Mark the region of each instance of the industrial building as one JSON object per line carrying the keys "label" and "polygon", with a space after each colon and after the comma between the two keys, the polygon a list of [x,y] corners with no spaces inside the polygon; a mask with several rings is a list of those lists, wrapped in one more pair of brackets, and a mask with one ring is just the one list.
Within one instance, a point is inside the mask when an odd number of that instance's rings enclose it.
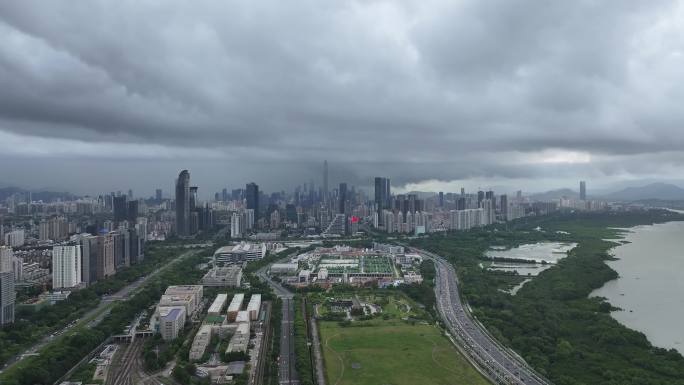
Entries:
{"label": "industrial building", "polygon": [[239,287],[242,280],[242,268],[237,265],[228,265],[230,266],[218,267],[216,266],[206,273],[200,282],[205,286],[222,287]]}
{"label": "industrial building", "polygon": [[203,325],[196,334],[191,347],[189,354],[189,360],[194,361],[201,359],[205,353],[211,341],[212,335],[212,325]]}
{"label": "industrial building", "polygon": [[215,316],[220,315],[227,301],[227,294],[223,293],[219,294],[218,294],[216,298],[210,307],[208,311],[208,315],[213,316]]}
{"label": "industrial building", "polygon": [[218,264],[240,264],[244,262],[249,262],[265,258],[267,249],[265,243],[259,243],[259,244],[247,242],[239,242],[241,243],[231,246],[224,246],[215,251],[213,256],[215,265]]}
{"label": "industrial building", "polygon": [[247,311],[249,315],[250,320],[255,322],[258,318],[261,306],[261,294],[253,294],[251,297],[249,302],[247,306]]}
{"label": "industrial building", "polygon": [[244,293],[239,293],[234,295],[228,308],[227,314],[229,322],[235,322],[237,315],[241,308],[244,300]]}

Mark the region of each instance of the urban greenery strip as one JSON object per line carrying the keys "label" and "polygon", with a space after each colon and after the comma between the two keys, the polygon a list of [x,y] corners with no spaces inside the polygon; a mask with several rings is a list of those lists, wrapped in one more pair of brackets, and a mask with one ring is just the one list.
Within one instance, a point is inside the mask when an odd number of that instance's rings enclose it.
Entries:
{"label": "urban greenery strip", "polygon": [[[142,311],[156,302],[168,285],[185,284],[195,283],[201,276],[201,272],[194,267],[207,257],[204,253],[191,255],[178,261],[145,284],[138,293],[128,300],[115,303],[110,312],[98,325],[92,328],[81,327],[76,332],[68,334],[56,340],[41,350],[38,356],[28,358],[0,375],[0,385],[19,385],[50,384],[59,378],[110,335],[119,333],[127,325]],[[164,252],[173,253],[175,249],[169,249]]]}
{"label": "urban greenery strip", "polygon": [[[608,385],[684,385],[684,359],[676,350],[666,350],[652,346],[643,334],[620,324],[609,315],[613,307],[602,298],[589,298],[590,293],[608,281],[617,278],[617,273],[604,262],[612,258],[607,251],[617,244],[604,240],[619,238],[620,228],[684,219],[681,215],[659,210],[645,212],[560,214],[548,217],[528,218],[501,226],[426,238],[412,241],[413,245],[433,251],[450,260],[456,268],[460,279],[462,295],[473,308],[476,316],[500,341],[516,350],[527,362],[557,385],[603,384]],[[545,271],[525,285],[513,296],[503,291],[524,278],[480,268],[483,253],[492,245],[511,247],[540,241],[578,242],[578,246],[555,266]]]}

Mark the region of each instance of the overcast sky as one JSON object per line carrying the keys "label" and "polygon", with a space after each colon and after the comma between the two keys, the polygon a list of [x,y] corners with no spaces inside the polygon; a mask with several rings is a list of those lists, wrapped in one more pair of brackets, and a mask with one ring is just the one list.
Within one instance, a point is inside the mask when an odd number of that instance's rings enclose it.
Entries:
{"label": "overcast sky", "polygon": [[621,181],[648,179],[680,180],[684,162],[684,5],[677,1],[430,1],[256,1],[41,1],[0,1],[0,185],[58,188],[83,193],[132,189],[149,196],[157,186],[169,190],[179,170],[186,167],[205,197],[224,186],[235,188],[253,180],[267,190],[286,189],[311,180],[320,185],[324,158],[330,162],[331,181],[368,185],[374,175],[389,176],[396,187],[434,191],[493,186],[530,191],[575,186],[581,178],[598,187]]}

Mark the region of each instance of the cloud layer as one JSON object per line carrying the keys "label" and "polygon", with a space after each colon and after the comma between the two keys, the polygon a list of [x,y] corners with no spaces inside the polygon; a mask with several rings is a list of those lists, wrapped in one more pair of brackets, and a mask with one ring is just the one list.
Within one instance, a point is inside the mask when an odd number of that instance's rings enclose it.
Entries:
{"label": "cloud layer", "polygon": [[[255,180],[270,188],[285,188],[319,176],[323,158],[335,165],[336,178],[363,185],[375,174],[389,175],[397,184],[474,179],[514,185],[515,181],[612,180],[646,177],[678,178],[684,158],[684,109],[684,7],[677,1],[584,1],[562,2],[510,1],[285,1],[125,1],[51,2],[29,1],[0,3],[0,158],[21,166],[2,169],[0,179],[37,186],[62,184],[67,169],[88,175],[89,184],[73,180],[74,191],[112,187],[115,182],[145,188],[145,183],[170,183],[178,167],[194,166],[193,174],[210,188]],[[124,164],[140,172],[114,171],[109,181],[99,181],[100,171]],[[34,180],[45,170],[45,181]],[[152,180],[138,174],[154,174]]]}

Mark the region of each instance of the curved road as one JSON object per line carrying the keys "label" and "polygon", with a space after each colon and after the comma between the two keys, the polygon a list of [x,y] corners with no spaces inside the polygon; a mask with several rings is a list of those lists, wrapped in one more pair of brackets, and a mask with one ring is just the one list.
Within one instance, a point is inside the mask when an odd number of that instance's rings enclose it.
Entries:
{"label": "curved road", "polygon": [[458,291],[458,280],[454,267],[440,256],[424,250],[412,248],[412,250],[434,261],[437,271],[435,289],[438,310],[448,329],[472,361],[485,373],[498,384],[533,385],[547,385],[552,384],[529,367],[524,360],[503,346],[491,337],[481,324],[473,320],[472,316],[464,307]]}

